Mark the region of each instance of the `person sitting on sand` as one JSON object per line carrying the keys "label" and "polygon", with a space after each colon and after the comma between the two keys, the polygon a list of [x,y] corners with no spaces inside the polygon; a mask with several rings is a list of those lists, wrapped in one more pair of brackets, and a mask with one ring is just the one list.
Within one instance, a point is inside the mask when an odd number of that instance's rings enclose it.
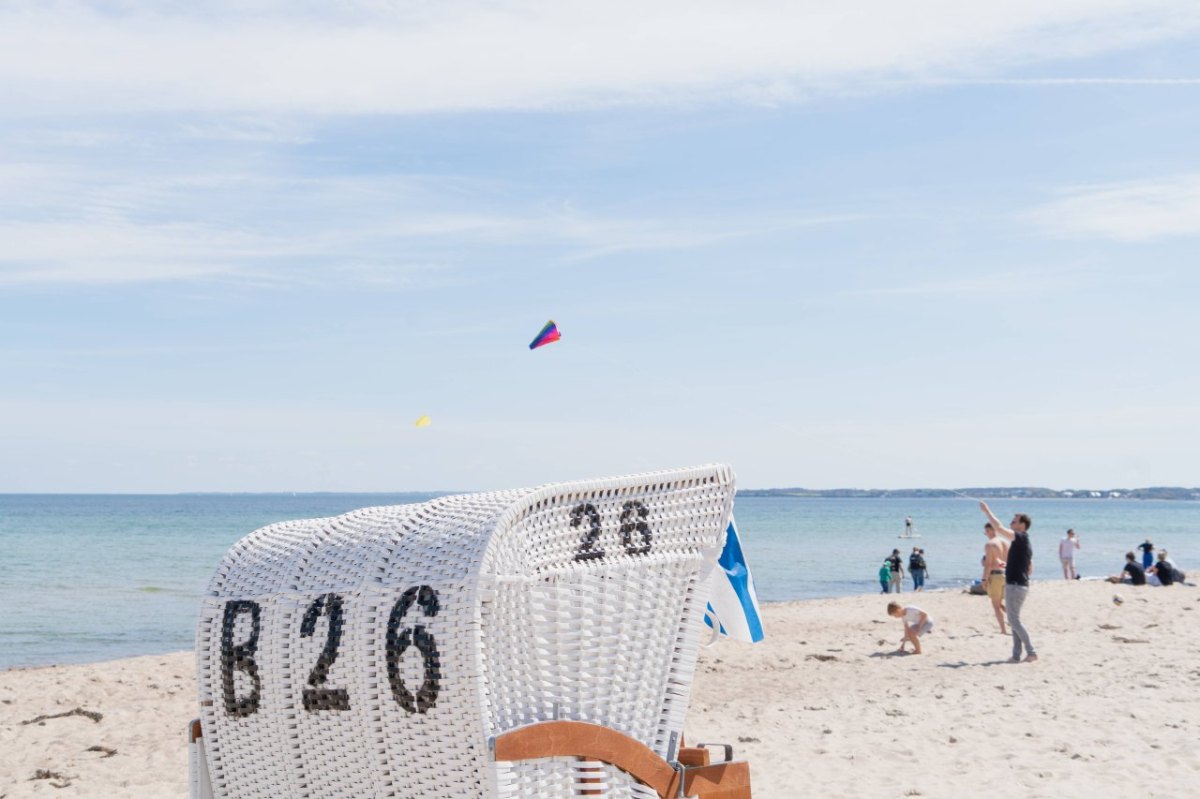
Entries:
{"label": "person sitting on sand", "polygon": [[1159,551],[1157,563],[1145,572],[1148,575],[1152,575],[1157,578],[1159,584],[1163,586],[1170,586],[1174,584],[1174,568],[1168,563],[1166,563],[1166,550]]}
{"label": "person sitting on sand", "polygon": [[1174,583],[1184,585],[1191,585],[1186,580],[1186,574],[1182,571],[1179,568],[1171,558],[1166,550],[1162,550],[1162,562],[1171,567]]}
{"label": "person sitting on sand", "polygon": [[1126,556],[1126,562],[1121,573],[1107,577],[1107,580],[1112,583],[1121,583],[1125,581],[1125,575],[1129,574],[1129,580],[1132,585],[1138,586],[1146,584],[1146,576],[1144,570],[1141,565],[1137,563],[1136,555],[1132,552],[1128,552]]}
{"label": "person sitting on sand", "polygon": [[913,654],[921,654],[922,650],[920,640],[920,636],[931,631],[933,627],[933,621],[926,612],[916,606],[902,606],[898,603],[893,601],[888,604],[887,611],[890,616],[897,618],[902,618],[904,626],[904,636],[901,640],[897,653],[906,653],[905,644],[910,642],[913,647]]}

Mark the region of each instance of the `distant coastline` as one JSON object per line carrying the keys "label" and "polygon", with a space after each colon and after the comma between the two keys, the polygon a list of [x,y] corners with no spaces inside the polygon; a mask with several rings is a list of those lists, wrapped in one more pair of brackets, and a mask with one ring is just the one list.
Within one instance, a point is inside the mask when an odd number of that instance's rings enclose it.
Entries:
{"label": "distant coastline", "polygon": [[860,489],[854,488],[822,489],[792,488],[742,489],[737,492],[739,496],[750,497],[843,498],[961,498],[965,495],[985,499],[1035,498],[1096,500],[1119,499],[1158,500],[1200,500],[1200,488],[1168,487],[1154,487],[1130,489],[1076,489],[1058,490],[1041,487],[968,487],[956,489],[922,488],[906,489]]}

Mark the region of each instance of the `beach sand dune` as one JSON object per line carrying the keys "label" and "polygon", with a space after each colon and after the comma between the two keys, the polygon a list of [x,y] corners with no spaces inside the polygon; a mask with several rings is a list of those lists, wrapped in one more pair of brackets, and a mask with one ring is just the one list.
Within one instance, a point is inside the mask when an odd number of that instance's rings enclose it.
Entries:
{"label": "beach sand dune", "polygon": [[[1024,614],[1042,660],[1035,664],[1010,664],[1010,639],[999,636],[987,599],[948,591],[898,597],[923,607],[937,622],[921,656],[892,656],[900,637],[900,622],[885,615],[886,596],[876,595],[769,605],[765,610],[768,641],[752,646],[723,643],[701,654],[687,734],[690,741],[726,741],[752,763],[755,799],[792,799],[796,797],[947,797],[992,792],[1030,797],[1197,797],[1200,789],[1200,590],[1186,587],[1136,589],[1096,582],[1035,584]],[[0,797],[187,797],[185,723],[197,715],[193,654],[186,652],[94,664],[0,672]]]}

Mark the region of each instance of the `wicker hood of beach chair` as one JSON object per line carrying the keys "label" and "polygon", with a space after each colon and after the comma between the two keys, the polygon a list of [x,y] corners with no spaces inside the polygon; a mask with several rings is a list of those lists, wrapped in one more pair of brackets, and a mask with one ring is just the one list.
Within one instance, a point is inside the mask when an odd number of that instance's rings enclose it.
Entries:
{"label": "wicker hood of beach chair", "polygon": [[[205,779],[215,798],[388,796],[430,799],[517,799],[598,796],[650,799],[666,789],[605,761],[610,731],[624,752],[646,751],[644,769],[678,767],[682,732],[699,645],[709,634],[703,618],[708,598],[707,564],[721,551],[734,500],[734,476],[729,466],[709,466],[442,498],[419,504],[366,508],[337,517],[270,524],[232,546],[212,578],[201,611],[196,642]],[[572,739],[590,742],[586,752],[562,752]],[[747,770],[744,792],[707,795],[749,797]]]}

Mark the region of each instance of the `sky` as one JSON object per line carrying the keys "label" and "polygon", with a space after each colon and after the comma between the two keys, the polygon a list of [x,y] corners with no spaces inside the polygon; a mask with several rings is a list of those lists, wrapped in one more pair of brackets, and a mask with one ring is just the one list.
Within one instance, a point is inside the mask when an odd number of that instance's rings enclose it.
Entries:
{"label": "sky", "polygon": [[[1061,0],[1057,2],[638,2],[343,0],[339,2],[8,2],[0,6],[0,492],[352,491],[487,490],[712,462],[732,463],[742,488],[1039,485],[1057,488],[1200,485],[1197,348],[1200,337],[1200,7],[1189,0]],[[549,318],[559,323],[562,341],[531,352],[526,345]]]}

